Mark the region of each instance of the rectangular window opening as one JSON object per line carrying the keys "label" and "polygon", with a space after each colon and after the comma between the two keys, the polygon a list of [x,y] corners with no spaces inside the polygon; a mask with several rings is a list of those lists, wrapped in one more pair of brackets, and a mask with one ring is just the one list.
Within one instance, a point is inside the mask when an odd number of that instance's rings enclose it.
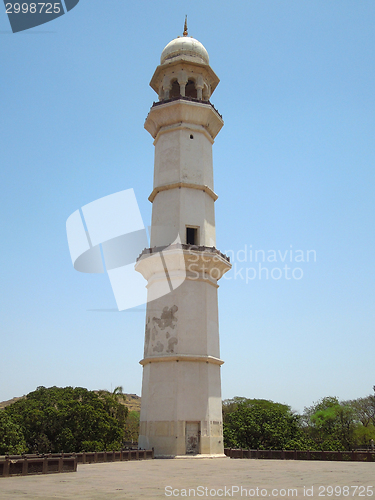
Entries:
{"label": "rectangular window opening", "polygon": [[190,227],[186,227],[186,243],[189,245],[198,245],[198,228]]}

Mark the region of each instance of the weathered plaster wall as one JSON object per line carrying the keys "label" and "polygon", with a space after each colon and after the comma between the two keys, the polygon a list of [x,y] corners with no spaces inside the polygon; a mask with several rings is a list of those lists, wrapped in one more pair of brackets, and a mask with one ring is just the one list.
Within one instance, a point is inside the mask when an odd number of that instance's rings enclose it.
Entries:
{"label": "weathered plaster wall", "polygon": [[199,227],[199,239],[198,244],[206,246],[216,246],[216,241],[215,226],[214,201],[208,194],[201,190],[187,188],[181,187],[181,188],[166,190],[158,193],[153,202],[151,237],[151,247],[168,245],[174,242],[179,234],[182,243],[185,243],[186,226],[195,226]]}
{"label": "weathered plaster wall", "polygon": [[151,446],[157,449],[159,455],[168,454],[185,454],[185,421],[200,421],[201,435],[201,446],[200,453],[207,453],[218,454],[223,453],[222,432],[220,367],[206,362],[194,362],[172,361],[170,362],[153,362],[144,366],[142,394],[145,398],[146,404],[141,410],[141,426],[139,443],[141,447]]}
{"label": "weathered plaster wall", "polygon": [[220,357],[219,346],[217,294],[217,288],[203,281],[186,280],[182,285],[171,293],[151,302],[147,308],[145,335],[144,357],[156,357],[180,354],[189,355],[198,355]]}
{"label": "weathered plaster wall", "polygon": [[212,143],[204,132],[204,127],[191,128],[187,123],[185,128],[174,130],[169,130],[168,133],[161,133],[158,138],[155,147],[154,187],[181,181],[184,182],[206,185],[213,189]]}

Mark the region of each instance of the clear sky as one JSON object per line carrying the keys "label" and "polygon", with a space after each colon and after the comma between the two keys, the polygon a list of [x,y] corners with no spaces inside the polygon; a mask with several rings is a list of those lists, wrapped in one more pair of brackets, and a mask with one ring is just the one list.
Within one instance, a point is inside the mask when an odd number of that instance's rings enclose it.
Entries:
{"label": "clear sky", "polygon": [[[142,126],[156,95],[148,85],[165,45],[183,31],[184,15],[188,15],[189,34],[203,43],[209,53],[211,66],[221,80],[211,99],[226,122],[213,147],[216,202],[217,247],[232,256],[234,268],[220,283],[219,304],[223,398],[238,396],[269,399],[291,405],[297,412],[325,395],[348,399],[369,395],[375,382],[374,231],[375,33],[375,4],[373,0],[237,0],[173,1],[81,0],[73,10],[53,22],[13,35],[4,9],[0,10],[0,62],[1,246],[0,401],[28,393],[38,386],[82,386],[92,389],[109,389],[121,384],[126,392],[140,394],[142,370],[138,362],[143,356],[145,306],[123,312],[99,312],[92,309],[114,309],[116,305],[107,275],[81,274],[72,268],[66,236],[65,221],[75,210],[99,198],[127,188],[134,188],[145,225],[150,224],[154,149],[151,137]],[[259,265],[265,268],[259,278]]]}

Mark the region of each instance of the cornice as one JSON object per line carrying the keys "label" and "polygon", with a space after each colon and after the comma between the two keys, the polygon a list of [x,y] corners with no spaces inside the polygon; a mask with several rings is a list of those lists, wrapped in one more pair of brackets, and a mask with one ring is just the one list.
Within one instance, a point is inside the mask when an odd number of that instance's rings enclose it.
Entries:
{"label": "cornice", "polygon": [[172,189],[181,188],[187,188],[199,190],[206,192],[215,202],[218,198],[218,195],[210,188],[206,185],[201,185],[192,183],[180,182],[176,182],[178,183],[173,183],[155,187],[149,197],[148,200],[152,203],[158,193]]}
{"label": "cornice", "polygon": [[214,140],[224,124],[223,120],[219,114],[210,103],[202,101],[192,101],[184,99],[177,99],[165,103],[161,102],[151,108],[145,122],[144,127],[151,135],[155,139],[161,129],[172,125],[190,124],[202,126]]}
{"label": "cornice", "polygon": [[186,355],[182,354],[180,355],[149,357],[142,359],[139,363],[143,366],[150,363],[169,362],[173,362],[173,361],[177,362],[181,361],[188,362],[200,362],[218,365],[224,364],[224,361],[218,358],[212,356],[198,355]]}

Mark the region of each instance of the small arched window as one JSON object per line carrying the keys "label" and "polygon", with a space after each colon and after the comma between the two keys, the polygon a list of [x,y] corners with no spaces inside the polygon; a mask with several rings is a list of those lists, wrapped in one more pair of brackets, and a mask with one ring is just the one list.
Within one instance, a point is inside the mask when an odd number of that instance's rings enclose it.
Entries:
{"label": "small arched window", "polygon": [[197,97],[197,91],[195,87],[195,82],[192,80],[188,80],[187,84],[186,85],[185,93],[186,97],[198,98]]}
{"label": "small arched window", "polygon": [[172,87],[170,91],[170,98],[179,97],[180,95],[180,86],[177,80],[174,80],[172,83]]}

